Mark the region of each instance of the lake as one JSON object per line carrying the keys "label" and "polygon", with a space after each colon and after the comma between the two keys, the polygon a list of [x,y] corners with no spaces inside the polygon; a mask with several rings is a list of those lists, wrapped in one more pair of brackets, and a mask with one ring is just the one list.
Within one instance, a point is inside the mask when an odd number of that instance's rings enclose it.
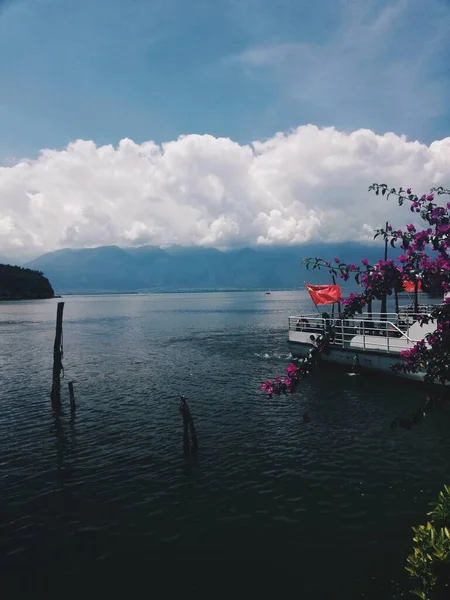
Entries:
{"label": "lake", "polygon": [[[409,431],[389,428],[392,419],[423,404],[424,391],[416,386],[376,377],[350,377],[327,367],[305,380],[297,394],[268,400],[258,389],[264,379],[282,374],[288,362],[287,317],[311,306],[304,292],[230,293],[82,296],[64,297],[64,347],[63,414],[54,417],[49,400],[56,301],[0,303],[0,431],[1,525],[0,538],[2,581],[12,586],[36,586],[47,581],[70,591],[68,584],[98,578],[104,590],[114,590],[116,583],[146,581],[148,594],[174,588],[195,595],[199,592],[269,592],[322,600],[336,597],[380,599],[404,597],[410,585],[404,572],[405,560],[411,548],[412,526],[424,522],[428,504],[450,478],[450,414],[444,411],[429,416],[422,426]],[[187,396],[200,440],[197,458],[183,456],[179,393]],[[76,416],[69,414],[68,380],[75,381]],[[305,411],[312,421],[302,421]]]}

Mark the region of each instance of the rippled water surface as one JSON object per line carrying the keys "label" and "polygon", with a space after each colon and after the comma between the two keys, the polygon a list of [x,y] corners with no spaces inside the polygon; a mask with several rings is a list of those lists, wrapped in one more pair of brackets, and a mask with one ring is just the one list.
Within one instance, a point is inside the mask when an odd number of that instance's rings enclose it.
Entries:
{"label": "rippled water surface", "polygon": [[[450,416],[445,412],[428,418],[422,427],[409,431],[389,429],[391,419],[423,402],[423,390],[380,378],[350,377],[328,369],[305,381],[297,395],[266,400],[257,389],[265,378],[282,373],[288,361],[287,318],[309,304],[301,292],[274,292],[270,295],[253,293],[170,294],[65,298],[64,341],[66,379],[75,381],[77,415],[71,418],[65,385],[61,418],[52,416],[49,395],[56,301],[0,303],[0,539],[2,579],[11,584],[35,586],[37,581],[78,582],[100,575],[105,589],[125,579],[147,581],[149,593],[174,586],[191,594],[205,590],[213,593],[269,590],[304,598],[398,598],[406,595],[405,558],[411,546],[411,526],[424,521],[429,502],[450,478]],[[183,457],[178,394],[187,395],[201,442],[197,459]],[[311,416],[311,423],[302,422],[305,411]]]}

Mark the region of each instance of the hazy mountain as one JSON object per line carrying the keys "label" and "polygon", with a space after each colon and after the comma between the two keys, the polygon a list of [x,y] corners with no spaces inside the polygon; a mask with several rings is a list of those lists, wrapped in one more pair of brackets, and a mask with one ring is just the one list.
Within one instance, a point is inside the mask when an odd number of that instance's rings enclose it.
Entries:
{"label": "hazy mountain", "polygon": [[[57,293],[82,293],[177,290],[248,289],[293,289],[303,287],[305,280],[312,283],[329,282],[331,276],[325,271],[307,271],[301,263],[303,258],[310,256],[320,256],[331,260],[336,256],[346,262],[359,263],[363,256],[373,263],[383,255],[383,246],[364,246],[359,244],[347,243],[334,245],[312,244],[300,246],[246,248],[224,252],[211,248],[173,246],[165,249],[153,246],[146,246],[135,248],[120,248],[116,246],[108,246],[78,250],[64,249],[46,254],[28,263],[27,267],[40,270],[50,279]],[[390,248],[391,257],[395,252]]]}

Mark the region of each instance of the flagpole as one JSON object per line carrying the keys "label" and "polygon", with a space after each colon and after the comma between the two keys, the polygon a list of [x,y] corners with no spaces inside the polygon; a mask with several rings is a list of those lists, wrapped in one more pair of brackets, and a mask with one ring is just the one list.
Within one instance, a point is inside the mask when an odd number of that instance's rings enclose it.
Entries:
{"label": "flagpole", "polygon": [[304,284],[312,301],[313,301],[313,303],[317,310],[319,315],[321,316],[320,310],[319,310],[317,305],[312,298],[307,286],[306,282],[304,280]]}
{"label": "flagpole", "polygon": [[[338,306],[338,316],[340,319],[341,311],[341,302],[337,302]],[[336,279],[334,275],[332,275],[333,286],[334,285],[336,285]],[[332,312],[334,318],[334,303],[333,305]]]}

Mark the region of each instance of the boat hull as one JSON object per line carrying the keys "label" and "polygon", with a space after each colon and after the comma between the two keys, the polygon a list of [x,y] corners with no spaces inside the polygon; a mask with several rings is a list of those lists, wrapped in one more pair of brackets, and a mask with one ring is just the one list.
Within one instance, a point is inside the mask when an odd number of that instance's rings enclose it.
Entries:
{"label": "boat hull", "polygon": [[[331,346],[329,352],[320,354],[321,361],[347,367],[350,372],[355,365],[359,369],[404,379],[420,382],[424,382],[424,373],[411,373],[395,372],[391,369],[392,365],[402,361],[400,356],[355,348],[350,348],[336,347]],[[304,358],[313,347],[312,343],[301,342],[290,339],[289,344],[291,353],[294,358]]]}

